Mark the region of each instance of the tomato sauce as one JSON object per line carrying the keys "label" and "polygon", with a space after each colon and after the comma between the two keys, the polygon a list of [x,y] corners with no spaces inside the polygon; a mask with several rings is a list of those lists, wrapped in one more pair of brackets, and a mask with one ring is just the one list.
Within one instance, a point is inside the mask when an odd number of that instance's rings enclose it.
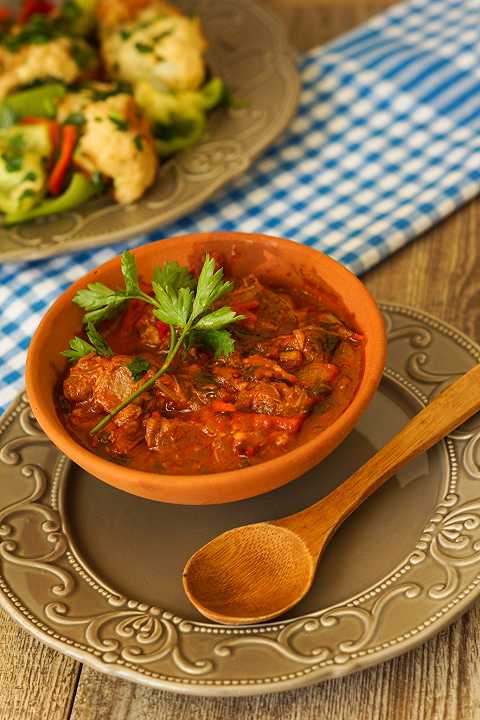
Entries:
{"label": "tomato sauce", "polygon": [[[82,358],[66,370],[57,398],[58,410],[70,432],[86,447],[119,463],[150,472],[177,474],[212,473],[237,469],[271,459],[291,449],[305,419],[314,412],[320,429],[328,427],[351,403],[362,376],[364,361],[364,339],[351,325],[349,313],[336,296],[326,291],[322,294],[264,285],[256,276],[251,275],[236,282],[235,289],[221,301],[246,318],[228,327],[235,340],[235,351],[227,358],[215,359],[212,353],[200,347],[193,347],[178,354],[168,372],[157,380],[154,385],[123,410],[94,438],[88,433],[97,422],[151,377],[162,364],[168,350],[170,328],[154,318],[150,305],[133,300],[118,317],[103,324],[102,332],[115,353],[112,357],[101,357],[93,353]],[[134,372],[137,365],[148,369],[138,378]]]}

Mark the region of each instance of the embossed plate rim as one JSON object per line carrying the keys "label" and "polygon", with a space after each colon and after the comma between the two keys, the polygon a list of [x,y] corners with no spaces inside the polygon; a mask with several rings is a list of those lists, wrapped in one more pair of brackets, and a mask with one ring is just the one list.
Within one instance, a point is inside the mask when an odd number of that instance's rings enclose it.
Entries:
{"label": "embossed plate rim", "polygon": [[[66,639],[58,640],[37,627],[33,616],[30,621],[9,599],[6,594],[0,592],[0,604],[27,630],[56,649],[73,656],[78,660],[109,674],[164,689],[199,695],[249,695],[291,689],[347,674],[387,660],[409,650],[426,641],[468,608],[480,592],[480,574],[476,573],[465,589],[462,585],[456,588],[448,603],[433,615],[405,635],[401,641],[396,638],[388,643],[388,647],[379,646],[360,657],[347,659],[343,664],[318,668],[308,667],[297,674],[270,678],[230,681],[226,679],[203,681],[198,677],[160,679],[142,675],[138,671],[111,664],[95,657],[88,651],[76,649],[66,644]],[[241,629],[225,628],[210,624],[183,620],[158,609],[160,623],[165,616],[167,624],[181,628],[182,623],[222,635],[249,635],[253,638],[262,632],[266,634],[280,628],[287,633],[286,638],[288,649],[288,630],[303,623],[304,632],[306,624],[319,623],[318,618],[335,619],[335,610],[347,606],[356,606],[357,599],[372,595],[372,590],[386,584],[415,553],[426,530],[423,534],[408,557],[374,584],[360,593],[337,604],[313,613],[281,622]],[[472,340],[452,326],[427,313],[406,306],[394,304],[383,304],[382,309],[387,313],[396,313],[433,329],[450,338],[466,351],[475,360],[480,360],[480,347]],[[454,465],[447,466],[446,482],[442,481],[441,492],[435,503],[432,515],[441,507],[446,511],[436,522],[440,524],[448,515],[450,509],[455,523],[461,509],[464,515],[467,505],[448,501],[454,479]],[[395,382],[399,382],[421,401],[425,402],[426,396],[413,382],[407,381],[396,371],[387,371],[386,376]],[[50,495],[54,496],[50,486],[57,492],[55,483],[60,481],[60,466],[65,462],[59,454],[53,466],[53,480],[47,485]],[[132,601],[127,605],[120,604],[116,606],[132,608],[126,615],[138,616],[143,613],[143,607]],[[0,421],[2,428],[10,421],[19,405],[18,400]],[[415,599],[414,583],[397,587],[398,594],[411,593],[409,597]],[[421,350],[422,344],[417,335],[417,340],[410,339],[410,346]],[[437,375],[445,379],[432,384],[434,389],[453,374],[449,373]],[[441,597],[442,587],[446,588],[447,584],[436,583],[437,593]],[[445,451],[454,442],[449,439],[444,446]],[[479,504],[476,496],[467,502]],[[473,480],[480,478],[476,468]],[[304,653],[302,657],[310,659],[314,656]],[[463,439],[476,436],[467,433]],[[58,609],[58,603],[48,603],[47,607],[53,604]],[[349,640],[346,644],[354,645],[355,641]],[[478,540],[472,547],[477,551]],[[387,593],[379,598],[389,598]]]}
{"label": "embossed plate rim", "polygon": [[[258,75],[272,86],[272,80],[283,82],[281,90],[277,90],[274,99],[282,98],[280,111],[271,116],[260,118],[266,111],[264,106],[232,111],[231,135],[211,135],[212,123],[208,126],[204,137],[194,146],[180,153],[163,165],[156,182],[145,196],[127,208],[126,213],[143,207],[146,215],[132,225],[122,213],[125,209],[113,202],[98,208],[82,208],[9,229],[0,224],[0,262],[20,262],[41,259],[69,252],[74,252],[121,242],[153,231],[194,211],[224,186],[242,175],[264,151],[282,135],[297,110],[300,92],[300,80],[296,64],[296,55],[289,43],[286,30],[279,17],[255,0],[243,0],[240,4],[230,3],[251,27],[250,37],[255,37],[255,29],[260,28],[269,39]],[[214,173],[195,181],[191,180],[187,165],[204,151],[211,152],[217,142],[225,146],[224,158],[217,158]],[[213,41],[210,50],[210,63],[221,76],[223,66],[229,73],[236,65],[234,59],[228,60],[229,51]],[[222,15],[225,7],[209,0],[196,0],[196,8],[205,21],[208,31]],[[88,237],[72,238],[84,226],[106,217],[118,227],[110,231],[90,230]],[[186,185],[182,191],[175,188],[166,204],[162,192],[171,177],[177,178]],[[22,233],[30,228],[38,228],[38,233],[22,241]],[[236,154],[233,160],[226,157],[234,145]],[[266,104],[271,104],[272,98],[263,92]],[[238,121],[243,115],[247,118],[236,127]],[[2,251],[2,242],[7,242],[7,248]],[[254,113],[260,111],[255,125]],[[49,243],[42,246],[42,238]],[[62,229],[62,223],[66,223],[68,227]],[[258,51],[254,43],[251,49]]]}

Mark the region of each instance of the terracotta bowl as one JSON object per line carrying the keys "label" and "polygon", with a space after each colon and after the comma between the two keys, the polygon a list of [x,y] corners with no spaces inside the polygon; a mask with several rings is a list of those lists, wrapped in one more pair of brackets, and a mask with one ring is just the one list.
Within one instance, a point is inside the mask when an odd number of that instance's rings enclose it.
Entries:
{"label": "terracotta bowl", "polygon": [[228,472],[197,475],[164,475],[135,470],[99,457],[79,444],[66,430],[57,414],[54,401],[54,389],[65,369],[66,361],[59,353],[67,347],[68,340],[80,331],[82,311],[71,302],[76,292],[91,282],[100,281],[113,287],[121,284],[120,262],[118,257],[93,270],[66,290],[47,312],[34,335],[27,358],[26,377],[27,392],[35,416],[50,440],[72,460],[94,476],[122,490],[153,500],[183,504],[214,504],[235,501],[267,492],[296,478],[326,457],[349,433],[372,398],[381,378],[385,360],[386,342],[383,321],[379,309],[362,282],[337,262],[320,252],[287,240],[256,234],[220,232],[186,235],[153,243],[134,250],[140,276],[149,281],[154,266],[173,259],[189,267],[193,257],[206,250],[217,251],[225,257],[233,274],[240,277],[251,272],[271,282],[292,287],[324,282],[338,294],[350,312],[355,326],[366,337],[364,374],[353,401],[338,419],[327,429],[319,432],[314,413],[305,423],[292,449],[279,457],[260,464]]}

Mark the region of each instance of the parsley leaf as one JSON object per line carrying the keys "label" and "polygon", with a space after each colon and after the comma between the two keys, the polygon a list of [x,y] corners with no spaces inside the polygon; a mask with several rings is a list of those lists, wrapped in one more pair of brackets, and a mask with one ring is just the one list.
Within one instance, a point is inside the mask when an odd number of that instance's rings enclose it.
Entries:
{"label": "parsley leaf", "polygon": [[77,292],[72,301],[78,305],[87,312],[84,317],[84,323],[96,323],[112,316],[115,311],[121,308],[126,299],[125,294],[120,291],[115,291],[100,283],[91,283],[85,288]]}
{"label": "parsley leaf", "polygon": [[135,258],[133,254],[126,251],[121,254],[121,270],[124,278],[126,291],[128,295],[134,295],[140,292]]}
{"label": "parsley leaf", "polygon": [[196,281],[193,275],[185,267],[181,267],[175,260],[171,262],[166,262],[161,268],[157,267],[154,269],[153,278],[156,283],[164,289],[169,288],[176,291],[183,287],[193,290],[196,285]]}
{"label": "parsley leaf", "polygon": [[235,341],[228,330],[203,330],[200,332],[195,329],[191,332],[190,343],[192,345],[206,347],[213,352],[216,359],[222,357],[228,357],[234,350]]}
{"label": "parsley leaf", "polygon": [[134,142],[135,146],[139,152],[142,152],[144,148],[143,142],[142,138],[140,134],[136,134],[134,138]]}
{"label": "parsley leaf", "polygon": [[136,356],[127,366],[131,374],[132,378],[135,382],[139,380],[147,371],[150,367],[149,361],[140,356]]}
{"label": "parsley leaf", "polygon": [[189,289],[184,287],[175,292],[170,288],[166,290],[153,280],[152,285],[158,305],[153,314],[162,321],[170,325],[185,328],[191,314],[193,301],[193,292]]}
{"label": "parsley leaf", "polygon": [[109,345],[98,331],[94,325],[90,322],[91,323],[87,323],[86,329],[86,333],[90,341],[94,347],[96,352],[100,355],[106,357],[112,356],[113,352]]}
{"label": "parsley leaf", "polygon": [[223,283],[223,269],[215,270],[215,260],[207,254],[200,275],[198,279],[196,296],[193,305],[193,315],[195,318],[210,307],[218,299],[233,289],[233,284],[229,281]]}
{"label": "parsley leaf", "polygon": [[245,316],[236,314],[231,308],[225,306],[220,308],[219,308],[211,313],[202,317],[195,323],[194,328],[204,330],[216,330],[221,328],[238,320],[244,319]]}
{"label": "parsley leaf", "polygon": [[61,352],[60,354],[65,357],[71,362],[73,362],[87,355],[95,352],[95,348],[89,343],[81,338],[77,336],[69,341],[69,349]]}

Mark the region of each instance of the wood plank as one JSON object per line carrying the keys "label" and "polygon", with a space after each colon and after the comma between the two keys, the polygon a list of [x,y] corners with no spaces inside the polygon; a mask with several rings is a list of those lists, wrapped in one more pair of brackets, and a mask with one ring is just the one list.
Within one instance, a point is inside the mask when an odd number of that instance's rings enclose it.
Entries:
{"label": "wood plank", "polygon": [[4,611],[0,609],[0,720],[64,720],[69,717],[78,675],[80,671],[80,664],[51,649],[20,628]]}
{"label": "wood plank", "polygon": [[469,720],[477,720],[480,716],[480,657],[476,636],[480,622],[480,610],[477,608],[425,645],[394,660],[349,677],[294,691],[256,697],[219,699],[191,697],[162,692],[106,677],[88,668],[83,668],[71,720],[240,720],[332,720]]}

